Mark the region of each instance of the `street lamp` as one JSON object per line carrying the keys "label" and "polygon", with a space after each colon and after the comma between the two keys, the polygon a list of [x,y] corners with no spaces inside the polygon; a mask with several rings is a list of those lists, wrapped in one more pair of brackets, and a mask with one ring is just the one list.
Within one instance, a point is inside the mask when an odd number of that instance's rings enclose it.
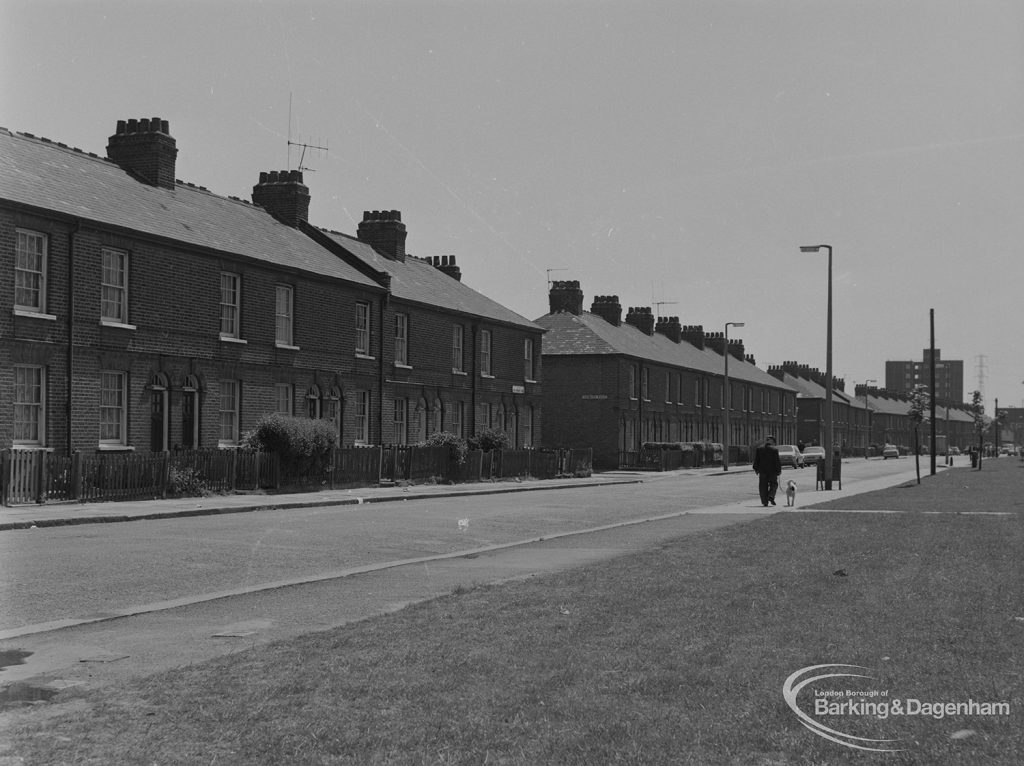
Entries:
{"label": "street lamp", "polygon": [[865,422],[867,426],[865,436],[865,459],[868,459],[870,436],[870,413],[868,403],[868,384],[878,382],[874,379],[868,379],[864,383]]}
{"label": "street lamp", "polygon": [[833,460],[833,383],[832,360],[832,247],[826,244],[810,246],[800,246],[800,251],[804,253],[819,252],[824,249],[828,254],[827,309],[826,383],[825,444],[825,463],[823,472],[824,490],[832,490]]}
{"label": "street lamp", "polygon": [[740,322],[727,322],[725,325],[724,340],[725,344],[724,349],[724,411],[723,458],[722,457],[723,471],[728,471],[729,428],[730,430],[729,420],[731,401],[728,367],[730,353],[729,353],[728,330],[729,326],[736,327],[744,327],[746,323]]}

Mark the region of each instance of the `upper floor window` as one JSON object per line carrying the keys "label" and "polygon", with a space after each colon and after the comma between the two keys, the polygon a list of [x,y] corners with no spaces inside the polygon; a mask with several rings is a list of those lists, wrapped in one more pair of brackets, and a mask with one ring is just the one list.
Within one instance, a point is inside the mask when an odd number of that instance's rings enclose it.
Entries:
{"label": "upper floor window", "polygon": [[370,304],[365,302],[357,302],[355,305],[355,328],[356,332],[355,349],[356,353],[362,355],[370,355]]}
{"label": "upper floor window", "polygon": [[237,274],[222,271],[220,281],[221,291],[220,306],[221,312],[220,333],[222,337],[235,338],[240,338],[241,277]]}
{"label": "upper floor window", "polygon": [[15,265],[15,289],[14,304],[15,308],[45,314],[46,305],[47,239],[44,234],[18,229],[17,234]]}
{"label": "upper floor window", "polygon": [[644,367],[641,371],[641,393],[642,397],[645,401],[649,401],[650,398],[649,393],[649,369]]}
{"label": "upper floor window", "polygon": [[492,335],[490,330],[481,330],[481,342],[480,371],[482,375],[492,375]]}
{"label": "upper floor window", "polygon": [[526,381],[531,381],[535,380],[534,360],[534,344],[532,338],[524,338],[524,377]]}
{"label": "upper floor window", "polygon": [[126,446],[127,409],[126,402],[127,374],[123,372],[109,371],[100,372],[99,433],[99,442],[101,446]]}
{"label": "upper floor window", "polygon": [[276,333],[275,338],[277,345],[293,346],[293,287],[286,285],[276,285],[276,306],[275,311]]}
{"label": "upper floor window", "polygon": [[676,400],[677,404],[683,404],[683,396],[682,379],[681,374],[677,373],[675,375],[675,383],[677,396]]}
{"label": "upper floor window", "polygon": [[464,327],[460,324],[454,324],[452,330],[452,372],[465,372],[464,361]]}
{"label": "upper floor window", "polygon": [[671,392],[671,374],[665,371],[664,377],[665,403],[672,403]]}
{"label": "upper floor window", "polygon": [[394,360],[396,365],[408,366],[408,346],[409,318],[408,314],[400,313],[395,314],[395,341]]}
{"label": "upper floor window", "polygon": [[15,366],[13,370],[14,374],[13,429],[13,443],[19,445],[43,446],[45,442],[45,371],[43,367],[35,366]]}
{"label": "upper floor window", "polygon": [[128,324],[128,252],[109,248],[102,249],[101,306],[101,319],[122,324]]}
{"label": "upper floor window", "polygon": [[628,380],[628,392],[630,399],[637,399],[637,382],[636,367],[633,365],[629,365],[628,370],[629,379]]}

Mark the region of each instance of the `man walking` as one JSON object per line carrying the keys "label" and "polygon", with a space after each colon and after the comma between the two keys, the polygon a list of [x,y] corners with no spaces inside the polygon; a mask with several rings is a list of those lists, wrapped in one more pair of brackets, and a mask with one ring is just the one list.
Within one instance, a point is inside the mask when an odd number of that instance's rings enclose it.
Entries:
{"label": "man walking", "polygon": [[775,437],[769,436],[766,440],[765,445],[756,449],[752,467],[759,477],[759,494],[763,506],[775,505],[775,497],[778,486],[778,478],[782,470],[779,454],[775,446]]}

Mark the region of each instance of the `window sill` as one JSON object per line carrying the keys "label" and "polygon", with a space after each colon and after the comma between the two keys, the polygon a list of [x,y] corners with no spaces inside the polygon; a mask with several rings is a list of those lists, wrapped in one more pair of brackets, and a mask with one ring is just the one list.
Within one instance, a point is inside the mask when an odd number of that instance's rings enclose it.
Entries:
{"label": "window sill", "polygon": [[362,353],[356,351],[355,358],[365,360],[371,361],[375,361],[376,357]]}
{"label": "window sill", "polygon": [[469,374],[465,371],[463,370],[458,370],[453,368],[452,370],[452,374],[455,375],[463,376],[467,376]]}
{"label": "window sill", "polygon": [[231,335],[220,334],[219,339],[223,342],[240,344],[245,345],[248,341]]}
{"label": "window sill", "polygon": [[299,351],[300,347],[292,345],[279,342],[275,342],[275,348],[282,349],[292,351]]}
{"label": "window sill", "polygon": [[481,378],[488,379],[494,379],[495,377],[494,375],[486,373],[481,372]]}
{"label": "window sill", "polygon": [[536,384],[538,381],[535,380],[530,378],[526,378],[525,380],[524,378],[524,382],[530,384]]}
{"label": "window sill", "polygon": [[236,442],[218,442],[217,449],[237,449],[241,446]]}
{"label": "window sill", "polygon": [[54,448],[35,444],[24,444],[14,443],[11,447],[12,451],[31,452],[47,452],[51,453],[54,452]]}
{"label": "window sill", "polygon": [[402,369],[411,370],[414,368],[409,365],[397,362],[394,362],[393,366],[397,369]]}
{"label": "window sill", "polygon": [[134,331],[138,329],[135,325],[106,319],[100,319],[100,326],[106,327]]}
{"label": "window sill", "polygon": [[117,444],[104,444],[102,443],[97,446],[97,450],[103,452],[134,452],[135,448],[129,445]]}
{"label": "window sill", "polygon": [[56,315],[36,311],[28,309],[16,308],[13,311],[14,316],[38,319],[50,321],[56,321],[57,319]]}

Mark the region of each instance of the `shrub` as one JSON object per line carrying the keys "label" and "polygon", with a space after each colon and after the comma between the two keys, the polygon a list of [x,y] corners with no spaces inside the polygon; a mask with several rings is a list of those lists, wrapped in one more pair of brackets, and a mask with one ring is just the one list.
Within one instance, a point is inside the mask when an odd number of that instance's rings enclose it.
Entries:
{"label": "shrub", "polygon": [[168,493],[175,496],[206,496],[210,494],[210,490],[204,478],[196,469],[189,467],[178,467],[171,465],[169,469],[168,482]]}
{"label": "shrub", "polygon": [[469,449],[477,449],[487,452],[492,450],[511,449],[511,439],[504,431],[493,428],[482,430],[468,441]]}
{"label": "shrub", "polygon": [[421,446],[432,447],[449,446],[451,454],[458,464],[464,464],[469,448],[467,441],[453,433],[443,431],[430,434],[421,444]]}
{"label": "shrub", "polygon": [[337,446],[337,436],[332,425],[328,421],[289,416],[279,413],[272,413],[262,417],[252,432],[246,434],[244,443],[248,448],[277,453],[284,469],[304,473],[308,472],[327,459],[332,449]]}

